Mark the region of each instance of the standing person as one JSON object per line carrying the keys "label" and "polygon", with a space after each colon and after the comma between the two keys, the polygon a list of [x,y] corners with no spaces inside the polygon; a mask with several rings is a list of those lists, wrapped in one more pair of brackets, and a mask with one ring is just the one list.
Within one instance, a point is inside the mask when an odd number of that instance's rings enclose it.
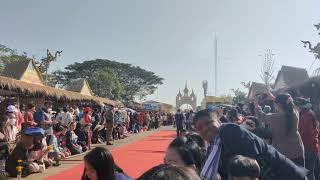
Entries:
{"label": "standing person", "polygon": [[6,124],[5,126],[8,133],[8,141],[11,142],[16,140],[16,136],[18,132],[17,123],[16,113],[16,109],[15,106],[11,105],[7,107],[6,114],[5,118]]}
{"label": "standing person", "polygon": [[[300,166],[304,166],[304,149],[302,140],[299,132],[298,131],[299,117],[298,113],[294,107],[293,98],[288,94],[280,94],[275,98],[270,92],[267,97],[274,100],[277,113],[264,114],[264,116],[259,116],[262,117],[262,121],[271,129],[272,137],[272,145],[277,149],[283,154],[285,155],[294,162]],[[256,105],[260,111],[257,113],[261,113],[261,107],[258,106],[256,100]]]}
{"label": "standing person", "polygon": [[89,124],[88,124],[84,126],[78,135],[77,145],[78,144],[82,146],[82,151],[84,152],[91,149],[91,145],[92,133],[90,129],[91,125]]}
{"label": "standing person", "polygon": [[95,121],[93,121],[91,129],[93,130],[97,125],[101,124],[101,117],[100,108],[95,108],[93,113],[92,115],[92,119]]}
{"label": "standing person", "polygon": [[[74,115],[77,116],[79,116],[80,112],[80,110],[75,104],[73,107],[74,111]],[[79,118],[79,120],[80,120],[80,119]]]}
{"label": "standing person", "polygon": [[167,120],[167,125],[172,125],[173,121],[173,117],[171,113],[169,113],[167,117],[168,121]]}
{"label": "standing person", "polygon": [[158,113],[156,113],[155,116],[155,129],[158,129],[159,127],[160,114]]}
{"label": "standing person", "polygon": [[106,105],[104,108],[103,116],[104,120],[104,124],[106,128],[106,145],[114,145],[110,142],[112,141],[112,136],[114,125],[113,111],[113,107],[111,106],[107,107]]}
{"label": "standing person", "polygon": [[190,110],[187,120],[186,128],[187,126],[187,128],[185,129],[190,130],[192,129],[192,124],[194,116],[194,114],[193,110]]}
{"label": "standing person", "polygon": [[24,119],[22,113],[22,111],[25,109],[22,109],[23,107],[22,103],[20,107],[16,102],[15,104],[16,110],[15,114],[17,121],[17,127],[18,131],[20,131],[23,123],[24,123]]}
{"label": "standing person", "polygon": [[306,99],[302,98],[298,98],[295,102],[298,108],[299,112],[299,131],[304,145],[305,153],[305,165],[306,167],[309,171],[308,180],[315,180],[314,172],[315,168],[316,161],[318,153],[319,144],[318,140],[319,128],[319,122],[317,121],[315,113],[311,110],[312,106],[310,102]]}
{"label": "standing person", "polygon": [[92,113],[92,109],[90,107],[86,107],[84,110],[83,116],[82,119],[82,124],[81,122],[82,126],[83,126],[87,124],[88,124],[92,123],[92,119],[91,115]]}
{"label": "standing person", "polygon": [[202,179],[214,180],[218,172],[222,177],[223,179],[227,179],[228,174],[226,162],[232,157],[236,155],[240,155],[256,159],[261,168],[261,175],[260,180],[305,180],[308,171],[302,167],[298,166],[285,156],[273,147],[267,144],[261,139],[247,130],[235,124],[228,123],[222,125],[212,112],[207,110],[203,110],[196,113],[194,120],[196,130],[204,140],[209,143],[206,162],[201,172]]}
{"label": "standing person", "polygon": [[64,107],[63,109],[63,113],[62,111],[57,117],[57,120],[59,120],[63,126],[69,126],[70,124],[73,120],[72,114],[69,112],[67,107]]}
{"label": "standing person", "polygon": [[146,125],[148,132],[151,128],[150,123],[151,122],[151,118],[148,112],[145,113],[145,119]]}
{"label": "standing person", "polygon": [[140,112],[138,118],[138,123],[140,127],[139,126],[140,131],[143,127],[145,119],[144,113],[142,112]]}
{"label": "standing person", "polygon": [[176,114],[175,116],[175,120],[177,131],[177,136],[178,138],[181,134],[181,132],[183,129],[184,115],[182,114],[180,109],[178,109]]}
{"label": "standing person", "polygon": [[114,113],[113,117],[114,121],[114,126],[117,127],[119,123],[120,125],[121,121],[121,114],[119,110],[116,110]]}
{"label": "standing person", "polygon": [[52,107],[52,102],[48,101],[47,100],[44,104],[44,106],[37,111],[34,115],[34,119],[37,124],[44,130],[46,134],[51,134],[53,133],[53,129],[52,128],[54,124],[56,124],[58,123],[52,120],[49,112],[51,111]]}
{"label": "standing person", "polygon": [[[33,103],[29,103],[27,106],[28,110],[26,112],[24,116],[24,122],[25,122],[23,126],[29,127],[33,127],[37,126],[37,124],[34,120],[34,117],[33,116],[36,111],[35,106],[35,104]],[[22,129],[24,129],[23,127]]]}

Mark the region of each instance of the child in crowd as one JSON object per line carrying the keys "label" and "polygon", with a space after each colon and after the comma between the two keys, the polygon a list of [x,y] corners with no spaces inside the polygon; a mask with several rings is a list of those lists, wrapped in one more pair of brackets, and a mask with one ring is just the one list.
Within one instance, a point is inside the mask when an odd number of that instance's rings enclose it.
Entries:
{"label": "child in crowd", "polygon": [[67,145],[66,140],[66,134],[68,130],[68,127],[66,126],[62,126],[61,125],[62,129],[61,133],[56,134],[58,141],[60,145],[60,147],[59,147],[61,152],[64,153],[65,157],[67,157],[71,156],[71,154],[70,150],[67,148],[66,143]]}
{"label": "child in crowd", "polygon": [[228,172],[229,180],[258,180],[258,179],[260,176],[260,169],[259,165],[255,159],[250,158],[239,155],[235,156],[230,160],[228,168]]}
{"label": "child in crowd", "polygon": [[48,154],[48,158],[52,161],[56,161],[57,162],[52,165],[54,166],[59,166],[60,164],[59,162],[60,160],[65,158],[66,157],[66,153],[63,152],[61,146],[60,148],[59,142],[57,138],[57,136],[58,136],[62,133],[63,127],[59,126],[55,126],[53,129],[54,134],[50,135],[47,136],[47,141],[49,146],[52,146],[53,150],[53,152],[49,152]]}

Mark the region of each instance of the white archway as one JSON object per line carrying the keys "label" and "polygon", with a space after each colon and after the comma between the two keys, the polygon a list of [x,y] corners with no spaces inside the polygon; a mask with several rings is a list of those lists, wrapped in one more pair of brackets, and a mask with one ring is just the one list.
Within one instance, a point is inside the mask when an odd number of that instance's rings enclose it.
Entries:
{"label": "white archway", "polygon": [[182,111],[191,110],[193,110],[193,107],[189,104],[183,104],[178,108]]}

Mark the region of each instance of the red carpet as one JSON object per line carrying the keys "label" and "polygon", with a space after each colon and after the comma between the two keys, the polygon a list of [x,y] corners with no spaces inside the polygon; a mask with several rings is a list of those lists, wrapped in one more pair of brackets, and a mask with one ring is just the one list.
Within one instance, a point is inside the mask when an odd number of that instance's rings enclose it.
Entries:
{"label": "red carpet", "polygon": [[[162,163],[165,151],[168,145],[173,139],[175,136],[175,131],[161,131],[153,134],[139,141],[112,150],[113,155],[116,163],[131,177],[136,178],[152,167]],[[83,164],[79,164],[79,165],[60,173],[53,176],[49,176],[46,180],[55,180],[59,179],[76,180],[80,180],[82,175],[83,169]]]}

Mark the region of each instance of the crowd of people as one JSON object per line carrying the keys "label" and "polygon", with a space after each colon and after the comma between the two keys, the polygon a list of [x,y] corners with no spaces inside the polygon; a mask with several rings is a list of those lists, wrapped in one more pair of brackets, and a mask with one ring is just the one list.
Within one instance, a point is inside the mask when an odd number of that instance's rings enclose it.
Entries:
{"label": "crowd of people", "polygon": [[[319,118],[313,110],[312,105],[308,99],[298,97],[293,98],[288,94],[280,94],[275,97],[269,92],[262,98],[258,95],[254,102],[248,104],[247,106],[241,103],[234,105],[220,105],[207,109],[199,111],[195,113],[191,111],[187,112],[177,111],[173,118],[174,125],[177,129],[177,136],[169,145],[164,156],[163,163],[152,168],[139,177],[138,180],[201,180],[199,179],[211,180],[319,180]],[[94,165],[89,165],[85,167],[83,179],[98,180],[106,179],[95,169],[94,174],[86,173]],[[113,179],[122,179],[115,176],[120,173],[123,179],[131,179],[112,161],[112,166],[113,170],[111,172]]]}
{"label": "crowd of people", "polygon": [[[105,143],[107,145],[113,145],[114,140],[127,138],[130,134],[157,128],[163,124],[169,124],[168,114],[156,112],[139,112],[126,108],[117,108],[110,105],[85,104],[77,106],[54,107],[52,101],[47,101],[40,107],[33,103],[27,104],[26,108],[22,105],[20,105],[14,101],[10,101],[6,109],[4,116],[0,122],[0,149],[1,171],[2,175],[8,175],[12,177],[21,176],[27,176],[32,173],[39,173],[44,171],[51,166],[59,166],[62,159],[88,151],[92,149],[91,144]],[[18,166],[23,167],[21,172],[16,171]]]}
{"label": "crowd of people", "polygon": [[[190,155],[186,155],[185,151],[181,149],[183,143],[179,142],[177,146],[175,140],[170,144],[165,157],[165,162],[177,164],[195,168],[199,175],[203,179],[252,179],[272,180],[281,179],[299,179],[320,180],[320,169],[319,154],[320,150],[319,143],[320,138],[319,133],[319,118],[312,105],[309,100],[301,97],[291,97],[291,95],[286,93],[275,96],[270,92],[257,95],[253,102],[247,104],[239,103],[235,105],[217,105],[205,110],[196,113],[190,112],[182,112],[178,110],[175,116],[178,137],[188,136],[188,134],[198,133],[203,140],[207,143],[207,146],[203,147],[203,142],[197,144],[199,148],[196,154],[194,150],[195,145],[186,145],[185,148],[189,146]],[[194,126],[190,128],[188,124],[188,117],[192,117]],[[195,159],[202,159],[202,161],[196,161]],[[179,159],[175,156],[179,154]]]}
{"label": "crowd of people", "polygon": [[[95,140],[111,144],[111,139],[122,138],[126,131],[133,133],[158,127],[162,124],[175,126],[177,130],[177,136],[169,145],[165,153],[163,163],[152,168],[139,177],[138,180],[195,180],[199,179],[214,180],[319,180],[319,150],[319,118],[313,109],[311,102],[307,99],[299,97],[293,97],[289,94],[280,94],[275,96],[270,92],[262,95],[257,95],[255,101],[245,105],[241,103],[234,105],[218,105],[198,112],[177,110],[176,114],[133,113],[127,112],[128,117],[135,120],[122,121],[121,111],[105,106],[100,113],[88,107],[83,108],[83,115],[74,119],[69,116],[74,117],[72,112],[77,110],[70,108],[56,114],[55,119],[50,121],[46,114],[50,108],[50,104],[46,104],[41,110],[45,112],[40,116],[38,112],[29,115],[34,107],[30,105],[24,116],[25,120],[21,125],[21,137],[14,150],[6,159],[6,170],[11,176],[16,176],[18,172],[15,168],[20,165],[25,167],[22,175],[37,171],[42,172],[46,167],[39,161],[48,151],[47,160],[55,161],[55,165],[59,165],[59,159],[91,149],[91,143]],[[114,161],[111,153],[106,148],[96,147],[83,157],[85,166],[82,180],[102,180],[106,179],[125,180],[132,180]],[[20,126],[13,128],[12,112],[18,117],[17,110],[9,105],[6,115],[8,127],[3,127],[19,130]],[[37,116],[44,117],[39,122]],[[12,134],[5,138],[15,138]],[[103,120],[99,121],[99,113]],[[28,121],[28,117],[35,120]]]}

